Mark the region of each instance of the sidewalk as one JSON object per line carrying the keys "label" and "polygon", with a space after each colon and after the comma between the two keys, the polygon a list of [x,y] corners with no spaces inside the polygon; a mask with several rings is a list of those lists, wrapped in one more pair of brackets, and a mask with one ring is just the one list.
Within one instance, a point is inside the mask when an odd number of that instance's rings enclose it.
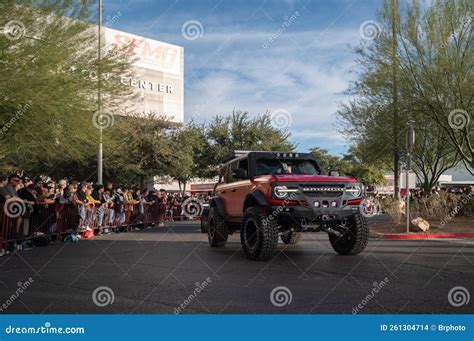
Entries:
{"label": "sidewalk", "polygon": [[406,225],[404,224],[395,225],[389,221],[378,221],[369,223],[370,229],[370,236],[373,238],[378,238],[398,240],[416,240],[429,239],[450,238],[454,238],[458,239],[463,238],[474,238],[474,219],[467,217],[460,217],[452,220],[443,226],[440,221],[430,221],[430,228],[428,231],[424,232],[411,227],[409,233],[406,232]]}

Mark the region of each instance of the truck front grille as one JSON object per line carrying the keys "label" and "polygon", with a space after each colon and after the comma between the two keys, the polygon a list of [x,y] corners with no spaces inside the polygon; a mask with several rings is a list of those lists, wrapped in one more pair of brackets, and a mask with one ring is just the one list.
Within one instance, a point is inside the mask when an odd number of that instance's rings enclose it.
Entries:
{"label": "truck front grille", "polygon": [[305,195],[309,197],[335,197],[342,196],[344,191],[344,185],[304,185],[303,187],[302,185],[302,190]]}

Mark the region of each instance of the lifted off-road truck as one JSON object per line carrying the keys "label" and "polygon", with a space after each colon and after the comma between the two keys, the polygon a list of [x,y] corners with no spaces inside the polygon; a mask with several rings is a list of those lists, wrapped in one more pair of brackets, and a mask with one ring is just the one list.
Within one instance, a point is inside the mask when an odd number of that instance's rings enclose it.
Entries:
{"label": "lifted off-road truck", "polygon": [[201,229],[208,234],[209,244],[213,247],[221,247],[225,245],[229,235],[239,230],[243,250],[248,258],[254,260],[265,260],[271,257],[277,248],[279,236],[285,244],[297,244],[303,231],[323,231],[328,233],[331,245],[336,252],[343,255],[356,255],[364,250],[368,242],[369,231],[366,218],[359,211],[359,206],[363,198],[363,186],[352,177],[332,176],[323,175],[318,162],[310,153],[288,153],[278,152],[236,151],[234,156],[222,165],[219,180],[214,189],[214,195],[202,215]]}

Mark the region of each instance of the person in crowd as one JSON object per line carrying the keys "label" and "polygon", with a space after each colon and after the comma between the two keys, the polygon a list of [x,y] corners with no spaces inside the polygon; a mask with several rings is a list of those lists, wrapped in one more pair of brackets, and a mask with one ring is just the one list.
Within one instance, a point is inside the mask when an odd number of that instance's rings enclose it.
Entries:
{"label": "person in crowd", "polygon": [[169,196],[168,201],[168,207],[169,221],[173,222],[174,220],[174,216],[175,210],[179,203],[177,193],[173,193],[173,194]]}
{"label": "person in crowd", "polygon": [[56,187],[55,196],[56,203],[65,204],[69,202],[70,194],[71,194],[69,188],[67,180],[63,179],[62,180],[61,179]]}
{"label": "person in crowd", "polygon": [[52,188],[47,183],[43,183],[42,187],[41,188],[41,192],[38,197],[38,202],[44,204],[50,204],[55,202],[55,194],[51,192]]}
{"label": "person in crowd", "polygon": [[114,188],[114,186],[112,182],[108,182],[105,188],[106,191],[109,191],[110,194],[114,194],[113,193],[115,189]]}
{"label": "person in crowd", "polygon": [[148,193],[147,197],[147,201],[150,202],[156,202],[157,200],[157,195],[155,190],[150,190]]}
{"label": "person in crowd", "polygon": [[2,205],[5,203],[6,199],[6,192],[5,188],[8,183],[8,177],[4,175],[0,175],[0,205]]}
{"label": "person in crowd", "polygon": [[86,209],[85,205],[86,201],[86,192],[87,183],[84,181],[77,185],[73,198],[72,202],[77,205],[79,218],[79,227],[80,229],[84,228],[86,216]]}
{"label": "person in crowd", "polygon": [[159,219],[159,226],[162,227],[164,226],[164,223],[166,219],[167,199],[167,194],[165,189],[160,189],[157,196],[157,201],[159,205],[160,212]]}
{"label": "person in crowd", "polygon": [[[24,242],[23,230],[21,229],[23,220],[23,216],[27,210],[22,209],[24,206],[23,200],[18,196],[17,189],[19,186],[21,180],[19,175],[17,173],[13,173],[8,176],[6,185],[0,188],[0,195],[3,199],[4,205],[10,205],[4,208],[4,212],[14,211],[16,213],[18,209],[23,210],[22,215],[16,217],[15,228],[15,237],[16,242],[13,243],[13,248],[14,252],[19,252],[22,248],[23,240]],[[20,205],[17,205],[19,201]]]}
{"label": "person in crowd", "polygon": [[[105,207],[106,225],[111,226],[115,225],[114,224],[115,215],[114,206],[114,195],[112,191],[111,190],[112,187],[107,187],[104,192],[103,196],[104,202],[105,200],[104,207]],[[109,233],[109,229],[106,229],[105,233]]]}
{"label": "person in crowd", "polygon": [[132,188],[131,193],[132,197],[135,202],[138,202],[140,198],[140,189],[138,188]]}
{"label": "person in crowd", "polygon": [[96,185],[92,193],[92,196],[96,203],[100,205],[97,209],[97,214],[96,212],[97,220],[97,225],[99,228],[99,235],[102,234],[102,230],[104,217],[105,213],[105,206],[106,200],[105,202],[104,195],[105,187],[102,185]]}
{"label": "person in crowd", "polygon": [[[34,206],[37,201],[37,195],[35,186],[30,182],[26,187],[24,187],[18,191],[18,195],[23,201],[25,205],[25,213],[23,216],[23,236],[29,236],[31,231],[31,225],[30,218],[34,211]],[[30,241],[24,240],[21,246],[23,250],[30,250],[32,247]]]}
{"label": "person in crowd", "polygon": [[85,226],[86,230],[91,230],[93,226],[94,222],[94,219],[95,205],[100,203],[100,201],[94,199],[92,195],[92,190],[93,190],[91,185],[86,185],[85,194],[86,198],[84,204],[86,212]]}
{"label": "person in crowd", "polygon": [[115,213],[117,229],[120,229],[124,224],[126,220],[125,205],[125,200],[121,188],[118,188],[115,192],[114,196],[113,197],[113,205]]}

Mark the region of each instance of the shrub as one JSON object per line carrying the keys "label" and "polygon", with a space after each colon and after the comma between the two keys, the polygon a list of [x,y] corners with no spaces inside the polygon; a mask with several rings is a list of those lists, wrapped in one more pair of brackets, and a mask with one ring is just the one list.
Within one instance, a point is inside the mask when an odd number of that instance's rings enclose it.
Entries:
{"label": "shrub", "polygon": [[459,204],[462,198],[458,195],[452,193],[440,192],[439,195],[432,195],[420,198],[412,201],[410,208],[410,213],[412,217],[421,217],[424,219],[429,221],[445,219],[448,215],[452,214],[455,210],[459,210]]}
{"label": "shrub", "polygon": [[381,203],[383,212],[384,212],[390,216],[392,222],[397,225],[401,223],[403,218],[404,214],[403,215],[405,205],[404,205],[403,201],[398,200],[396,199],[392,196],[388,196],[383,199]]}

